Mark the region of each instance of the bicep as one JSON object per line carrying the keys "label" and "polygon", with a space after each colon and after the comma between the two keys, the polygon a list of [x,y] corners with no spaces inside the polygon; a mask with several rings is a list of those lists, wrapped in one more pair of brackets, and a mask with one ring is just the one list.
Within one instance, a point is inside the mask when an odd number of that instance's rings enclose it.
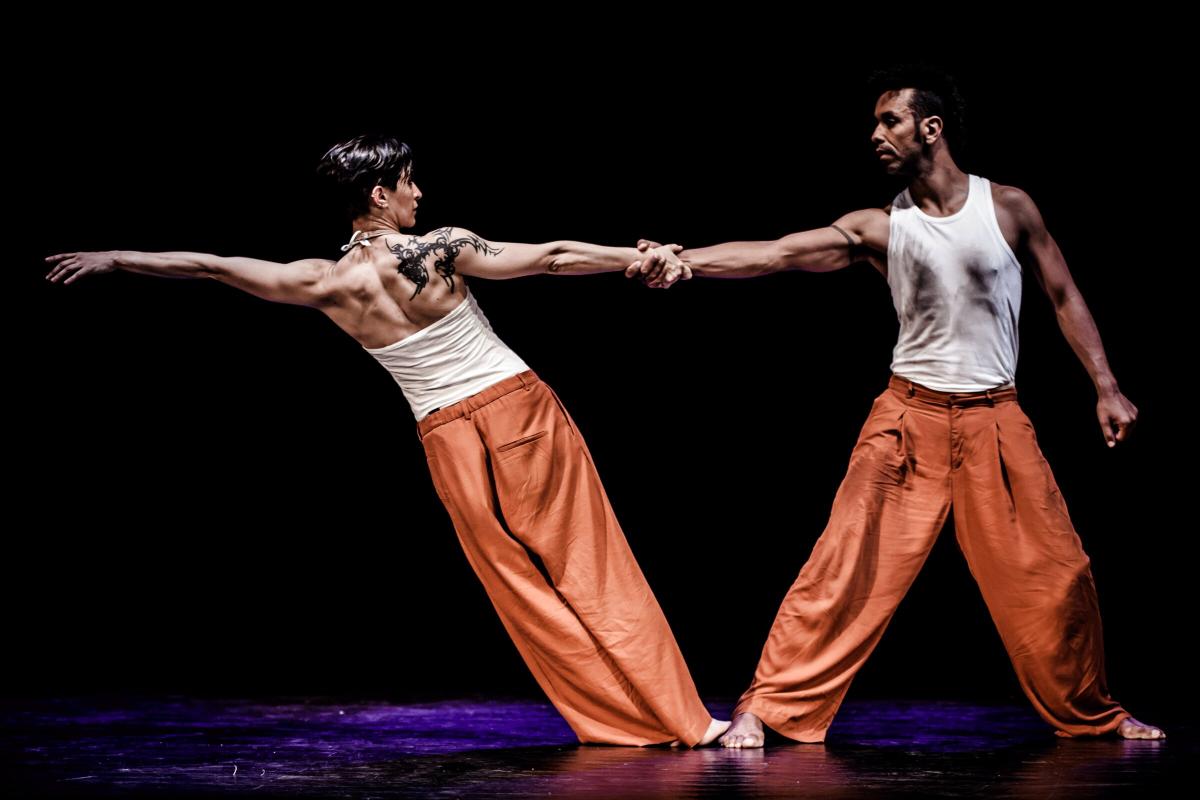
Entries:
{"label": "bicep", "polygon": [[831,226],[787,235],[774,242],[772,263],[780,270],[796,269],[819,272],[836,270],[845,267],[850,263],[851,242],[838,230]]}
{"label": "bicep", "polygon": [[818,272],[838,270],[858,261],[868,260],[871,254],[878,251],[881,241],[886,249],[887,214],[879,209],[868,209],[845,214],[829,226],[784,236],[776,242],[776,258],[780,269],[799,269]]}
{"label": "bicep", "polygon": [[1056,306],[1063,301],[1074,288],[1074,282],[1062,252],[1046,226],[1039,209],[1029,196],[1020,190],[1012,190],[1005,199],[1007,210],[1017,221],[1019,240],[1018,251],[1042,288]]}

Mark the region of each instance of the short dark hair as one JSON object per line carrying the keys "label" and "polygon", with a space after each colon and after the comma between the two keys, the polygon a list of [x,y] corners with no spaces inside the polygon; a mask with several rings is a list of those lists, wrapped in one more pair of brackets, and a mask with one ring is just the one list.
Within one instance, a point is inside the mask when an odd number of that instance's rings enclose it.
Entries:
{"label": "short dark hair", "polygon": [[918,120],[939,115],[944,121],[943,138],[957,150],[963,149],[966,142],[965,103],[955,80],[951,75],[936,67],[919,64],[904,64],[881,69],[870,76],[869,85],[876,99],[885,92],[912,89],[908,106]]}
{"label": "short dark hair", "polygon": [[317,169],[318,173],[331,179],[335,186],[346,211],[352,219],[367,213],[370,209],[369,200],[373,189],[377,184],[392,189],[412,167],[412,152],[409,146],[394,136],[365,134],[335,145],[322,157]]}

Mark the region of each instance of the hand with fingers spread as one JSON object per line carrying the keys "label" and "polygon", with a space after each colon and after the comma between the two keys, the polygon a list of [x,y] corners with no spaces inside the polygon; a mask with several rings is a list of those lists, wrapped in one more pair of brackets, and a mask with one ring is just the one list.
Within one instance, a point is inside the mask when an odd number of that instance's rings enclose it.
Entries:
{"label": "hand with fingers spread", "polygon": [[105,274],[116,270],[116,251],[104,251],[102,252],[83,252],[58,254],[47,257],[45,262],[54,266],[46,276],[47,280],[57,283],[71,284],[83,276]]}
{"label": "hand with fingers spread", "polygon": [[641,252],[646,253],[647,257],[631,264],[625,271],[626,277],[639,279],[650,288],[668,288],[680,280],[692,279],[692,271],[689,265],[678,258],[678,253],[684,249],[679,244],[664,245],[648,240],[640,239],[636,248]]}

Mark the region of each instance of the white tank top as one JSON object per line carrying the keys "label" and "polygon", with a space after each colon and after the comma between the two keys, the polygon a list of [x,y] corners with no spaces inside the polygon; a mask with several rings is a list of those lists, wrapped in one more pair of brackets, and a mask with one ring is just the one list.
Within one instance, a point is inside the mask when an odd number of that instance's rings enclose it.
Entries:
{"label": "white tank top", "polygon": [[900,326],[899,337],[893,353],[892,373],[934,389],[949,392],[971,392],[1010,385],[1014,382],[1018,351],[1018,324],[1022,287],[1022,267],[1003,236],[996,218],[989,180],[970,174],[967,200],[959,211],[947,217],[932,217],[917,209],[907,188],[894,199],[891,213],[887,277]]}
{"label": "white tank top", "polygon": [[479,392],[497,382],[527,370],[525,363],[494,334],[489,323],[472,295],[468,293],[467,297],[445,317],[399,341],[381,348],[365,348],[389,371],[400,387],[418,421],[436,409],[448,406]]}

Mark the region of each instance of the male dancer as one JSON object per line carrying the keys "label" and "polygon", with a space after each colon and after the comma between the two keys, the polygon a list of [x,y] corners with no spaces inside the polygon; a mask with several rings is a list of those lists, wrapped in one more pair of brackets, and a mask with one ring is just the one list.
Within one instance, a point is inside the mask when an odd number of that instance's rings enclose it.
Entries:
{"label": "male dancer", "polygon": [[[1136,721],[1110,697],[1106,684],[1100,616],[1090,566],[1029,420],[1018,405],[1014,383],[1023,268],[1031,270],[1054,304],[1061,329],[1098,391],[1097,417],[1109,447],[1125,439],[1138,415],[1117,387],[1092,317],[1033,201],[1024,191],[961,172],[951,153],[961,131],[959,95],[949,77],[924,69],[901,69],[877,75],[873,144],[888,173],[909,179],[908,187],[886,208],[855,211],[822,228],[761,242],[737,242],[683,251],[679,256],[696,276],[744,278],[785,270],[832,271],[866,259],[888,280],[900,324],[889,386],[874,402],[834,501],[829,523],[778,612],[751,685],[737,705],[733,726],[720,740],[726,747],[760,747],[764,724],[799,742],[822,742],[852,679],[874,648],[953,507],[957,538],[1025,691],[1039,714],[1064,737],[1114,732],[1126,738],[1163,738],[1161,729]],[[667,273],[649,261],[626,272],[664,287],[691,274]]]}

